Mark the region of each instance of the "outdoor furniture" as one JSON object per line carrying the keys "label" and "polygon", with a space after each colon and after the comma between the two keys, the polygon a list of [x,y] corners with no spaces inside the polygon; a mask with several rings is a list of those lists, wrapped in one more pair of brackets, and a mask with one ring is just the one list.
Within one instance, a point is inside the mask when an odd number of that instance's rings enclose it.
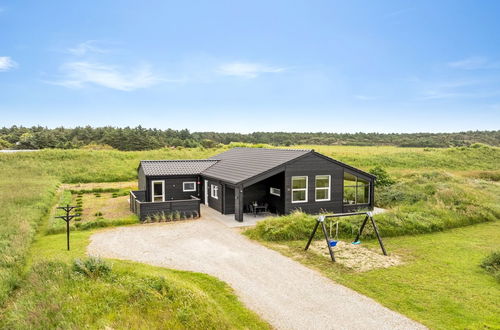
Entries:
{"label": "outdoor furniture", "polygon": [[250,204],[250,208],[251,212],[255,215],[253,216],[256,217],[257,213],[261,211],[263,212],[267,212],[268,208],[268,203],[260,204],[259,206],[259,204],[255,202]]}

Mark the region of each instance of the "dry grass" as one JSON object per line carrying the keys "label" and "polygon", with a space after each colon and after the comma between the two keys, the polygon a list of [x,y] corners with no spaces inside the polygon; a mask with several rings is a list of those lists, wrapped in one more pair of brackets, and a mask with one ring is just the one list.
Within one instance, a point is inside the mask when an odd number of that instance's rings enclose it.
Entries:
{"label": "dry grass", "polygon": [[[83,209],[81,213],[81,220],[82,222],[95,220],[101,218],[112,220],[127,217],[133,214],[129,209],[129,196],[121,196],[113,198],[111,193],[106,193],[94,194],[88,193],[90,194],[83,194],[82,199],[83,205]],[[73,200],[76,200],[76,195],[73,195]]]}

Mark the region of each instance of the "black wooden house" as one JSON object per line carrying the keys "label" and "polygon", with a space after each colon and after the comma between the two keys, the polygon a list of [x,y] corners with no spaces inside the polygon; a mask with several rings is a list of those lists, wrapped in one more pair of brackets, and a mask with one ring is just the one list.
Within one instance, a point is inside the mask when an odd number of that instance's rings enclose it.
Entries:
{"label": "black wooden house", "polygon": [[224,214],[234,214],[237,221],[243,221],[243,213],[252,211],[252,205],[265,205],[270,212],[277,214],[287,214],[296,209],[309,213],[331,212],[338,213],[373,208],[375,176],[311,150],[287,149],[234,148],[205,160],[149,160],[141,161],[138,169],[139,191],[131,191],[131,208],[143,220],[149,215],[161,212],[192,212],[200,214],[200,202]]}

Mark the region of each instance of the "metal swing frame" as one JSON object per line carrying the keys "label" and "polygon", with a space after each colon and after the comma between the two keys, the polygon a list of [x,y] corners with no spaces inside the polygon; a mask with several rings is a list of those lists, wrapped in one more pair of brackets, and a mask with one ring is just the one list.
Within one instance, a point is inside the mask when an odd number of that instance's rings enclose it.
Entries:
{"label": "metal swing frame", "polygon": [[351,216],[360,215],[365,215],[365,217],[354,241],[356,243],[359,239],[369,219],[370,220],[382,251],[385,256],[387,256],[387,254],[376,224],[373,218],[373,215],[371,211],[367,212],[359,212],[345,213],[341,213],[330,215],[322,215],[318,217],[315,226],[304,250],[308,250],[309,247],[320,224],[321,224],[322,229],[332,261],[332,262],[336,262],[334,253],[332,248],[330,245],[330,238],[327,232],[325,224],[325,220],[329,218],[334,218]]}

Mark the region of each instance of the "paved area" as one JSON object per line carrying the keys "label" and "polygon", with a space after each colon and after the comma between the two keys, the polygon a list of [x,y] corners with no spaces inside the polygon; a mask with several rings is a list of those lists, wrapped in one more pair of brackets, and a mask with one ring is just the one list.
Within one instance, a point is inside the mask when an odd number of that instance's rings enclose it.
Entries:
{"label": "paved area", "polygon": [[201,209],[201,214],[204,219],[208,217],[223,224],[228,227],[232,228],[243,227],[255,226],[258,222],[271,216],[274,214],[268,212],[266,213],[260,213],[255,216],[255,215],[247,213],[245,214],[242,222],[235,221],[234,214],[229,214],[225,215],[221,214],[217,211],[203,204],[200,205]]}
{"label": "paved area", "polygon": [[419,329],[425,327],[380,305],[373,300],[328,279],[316,272],[274,251],[261,246],[215,220],[213,214],[205,213],[202,219],[198,220],[160,224],[149,224],[115,228],[102,231],[93,235],[88,250],[89,254],[105,257],[132,260],[170,268],[200,272],[216,276],[230,285],[246,306],[259,314],[277,329]]}

